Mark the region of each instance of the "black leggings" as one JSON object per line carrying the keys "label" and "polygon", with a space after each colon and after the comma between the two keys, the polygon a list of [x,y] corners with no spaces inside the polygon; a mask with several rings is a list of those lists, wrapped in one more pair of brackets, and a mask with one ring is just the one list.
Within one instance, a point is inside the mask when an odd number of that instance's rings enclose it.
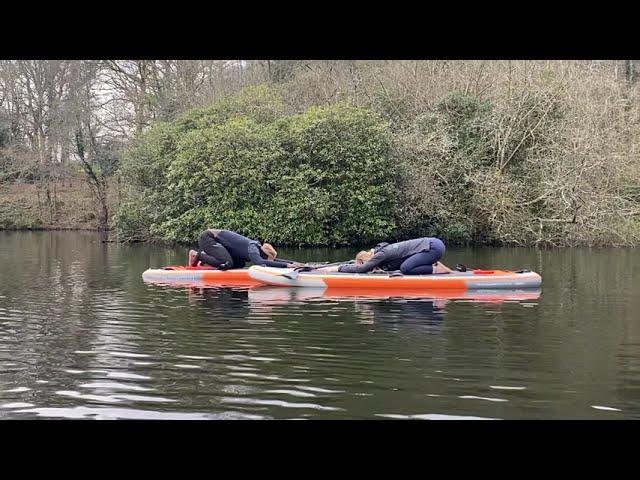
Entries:
{"label": "black leggings", "polygon": [[233,261],[231,256],[224,246],[217,242],[212,232],[207,229],[199,238],[198,242],[200,250],[198,257],[199,260],[213,267],[218,267],[224,263],[228,263],[228,268],[233,268]]}
{"label": "black leggings", "polygon": [[439,238],[432,238],[430,241],[430,250],[426,252],[419,252],[409,257],[401,264],[400,269],[401,273],[408,275],[433,274],[433,265],[442,258],[446,250],[444,243]]}

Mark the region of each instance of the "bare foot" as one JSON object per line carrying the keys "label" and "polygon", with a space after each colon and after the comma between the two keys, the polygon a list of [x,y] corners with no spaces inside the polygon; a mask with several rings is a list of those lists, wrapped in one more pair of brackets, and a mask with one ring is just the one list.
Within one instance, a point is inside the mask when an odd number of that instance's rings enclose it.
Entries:
{"label": "bare foot", "polygon": [[438,260],[433,266],[433,274],[449,273],[453,273],[453,271],[449,268],[440,262]]}
{"label": "bare foot", "polygon": [[442,263],[441,262],[437,262],[445,269],[445,273],[449,273],[453,274],[454,272],[454,271]]}
{"label": "bare foot", "polygon": [[200,253],[194,250],[190,250],[189,253],[188,258],[188,262],[189,266],[193,267],[197,266],[199,262],[198,259],[198,254]]}

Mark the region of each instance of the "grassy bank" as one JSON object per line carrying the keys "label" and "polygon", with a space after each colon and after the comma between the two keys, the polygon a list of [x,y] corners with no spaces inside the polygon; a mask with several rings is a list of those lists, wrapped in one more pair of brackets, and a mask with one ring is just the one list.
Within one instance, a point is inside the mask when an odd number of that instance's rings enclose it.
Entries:
{"label": "grassy bank", "polygon": [[[99,209],[86,182],[81,178],[76,178],[61,184],[57,184],[51,187],[51,202],[47,201],[46,196],[36,184],[16,184],[0,185],[0,230],[17,230],[32,229],[55,230],[96,230],[100,228],[98,216]],[[111,197],[111,210],[115,211],[116,207],[117,193],[114,188]]]}

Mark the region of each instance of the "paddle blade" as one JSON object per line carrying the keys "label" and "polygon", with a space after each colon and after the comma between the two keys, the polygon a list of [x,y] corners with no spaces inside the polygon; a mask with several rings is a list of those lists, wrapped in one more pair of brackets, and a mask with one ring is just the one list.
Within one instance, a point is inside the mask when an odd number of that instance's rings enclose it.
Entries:
{"label": "paddle blade", "polygon": [[299,271],[297,270],[293,270],[293,271],[283,274],[284,277],[293,280],[295,280],[299,274]]}

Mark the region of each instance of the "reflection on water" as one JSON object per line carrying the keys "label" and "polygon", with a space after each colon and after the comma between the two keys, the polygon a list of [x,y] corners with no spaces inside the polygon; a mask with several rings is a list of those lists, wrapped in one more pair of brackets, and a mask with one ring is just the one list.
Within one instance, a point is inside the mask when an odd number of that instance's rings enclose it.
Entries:
{"label": "reflection on water", "polygon": [[[401,419],[638,418],[640,413],[640,326],[637,321],[638,302],[634,287],[640,267],[639,253],[628,250],[449,249],[449,262],[496,268],[528,268],[544,275],[543,290],[458,292],[374,292],[355,289],[326,290],[267,287],[220,288],[197,285],[175,287],[143,283],[141,274],[147,267],[183,263],[185,249],[156,246],[104,244],[95,234],[83,232],[0,232],[0,395],[0,418],[280,419],[396,418]],[[353,255],[353,250],[284,251],[281,255],[302,260],[342,260]]]}

